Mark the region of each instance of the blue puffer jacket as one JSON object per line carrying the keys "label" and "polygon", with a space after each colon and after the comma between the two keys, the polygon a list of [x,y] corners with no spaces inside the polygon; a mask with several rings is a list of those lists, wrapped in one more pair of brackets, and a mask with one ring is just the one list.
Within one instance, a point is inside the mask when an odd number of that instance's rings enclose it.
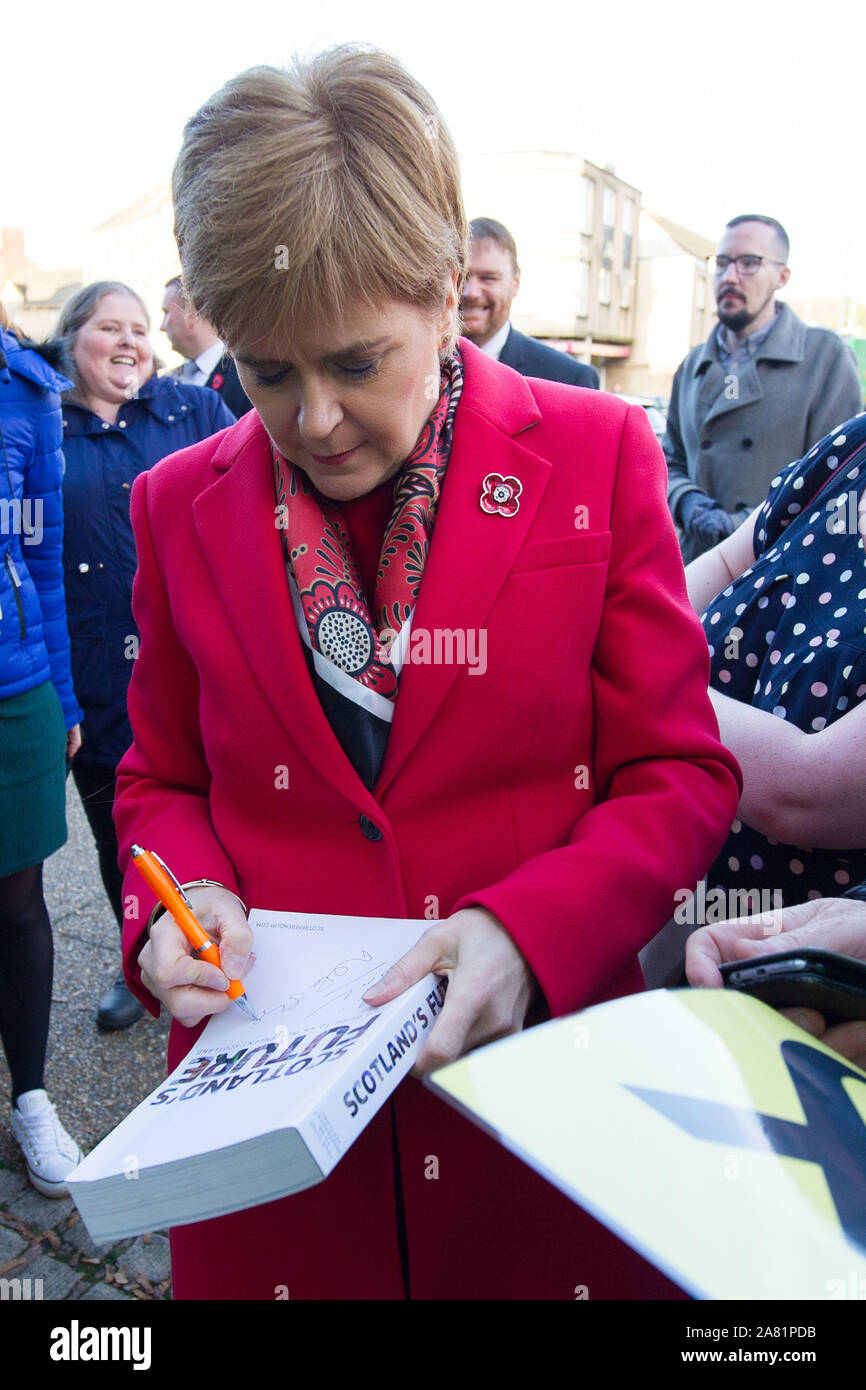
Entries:
{"label": "blue puffer jacket", "polygon": [[114,768],[132,741],[126,708],[127,689],[138,647],[138,636],[131,609],[132,583],[136,567],[135,546],[129,518],[130,491],[135,478],[165,456],[205,438],[234,423],[234,417],[214,390],[181,383],[175,377],[152,377],[142,385],[138,396],[120,406],[115,424],[111,426],[86,407],[67,398],[63,406],[64,444],[66,471],[63,484],[64,530],[63,559],[74,684],[84,710],[80,760]]}
{"label": "blue puffer jacket", "polygon": [[72,687],[61,559],[63,527],[61,488],[63,466],[60,392],[72,385],[35,350],[21,345],[13,334],[0,328],[0,346],[9,366],[0,370],[0,699],[22,694],[51,679],[57,691],[68,730],[83,718]]}

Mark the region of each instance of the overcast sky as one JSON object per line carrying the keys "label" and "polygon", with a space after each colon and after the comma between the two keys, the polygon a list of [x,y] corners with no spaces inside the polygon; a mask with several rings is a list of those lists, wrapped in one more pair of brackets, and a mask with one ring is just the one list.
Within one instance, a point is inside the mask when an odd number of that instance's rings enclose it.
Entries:
{"label": "overcast sky", "polygon": [[0,20],[4,125],[0,155],[0,225],[24,226],[32,257],[44,266],[80,265],[83,234],[157,184],[167,183],[184,121],[230,74],[255,63],[281,64],[295,51],[310,52],[337,41],[365,40],[395,52],[436,98],[461,151],[535,148],[576,151],[598,164],[613,163],[619,175],[642,190],[644,205],[715,239],[727,218],[745,211],[767,212],[785,223],[792,240],[790,297],[854,293],[866,300],[866,245],[864,179],[864,101],[859,73],[866,34],[866,6],[834,0],[809,5],[783,0],[697,5],[677,0],[524,4],[422,3],[417,0],[318,1],[266,0],[154,0],[131,7],[95,0],[39,0]]}

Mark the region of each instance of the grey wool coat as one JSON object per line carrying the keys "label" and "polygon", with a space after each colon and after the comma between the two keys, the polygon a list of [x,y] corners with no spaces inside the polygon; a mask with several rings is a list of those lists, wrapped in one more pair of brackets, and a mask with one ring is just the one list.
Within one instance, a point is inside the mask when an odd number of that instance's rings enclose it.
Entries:
{"label": "grey wool coat", "polygon": [[[783,466],[803,456],[821,437],[863,409],[862,391],[855,356],[836,334],[824,328],[809,328],[783,303],[773,328],[752,358],[735,369],[719,360],[715,329],[704,344],[691,349],[675,374],[662,447],[669,467],[668,501],[675,520],[682,497],[688,492],[698,490],[713,498],[740,523],[765,497],[771,480]],[[683,547],[686,563],[700,551],[688,536]]]}

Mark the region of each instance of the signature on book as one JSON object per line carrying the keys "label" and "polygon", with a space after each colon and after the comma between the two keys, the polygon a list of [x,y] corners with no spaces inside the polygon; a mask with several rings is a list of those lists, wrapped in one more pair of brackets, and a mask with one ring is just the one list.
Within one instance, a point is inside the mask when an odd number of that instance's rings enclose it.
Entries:
{"label": "signature on book", "polygon": [[[364,992],[381,977],[387,967],[387,962],[375,960],[374,955],[363,948],[359,955],[340,961],[329,971],[313,980],[306,988],[288,995],[274,1008],[261,1010],[260,1018],[275,1014],[296,1013],[296,1016],[312,1017],[337,1003],[359,1002]],[[311,1006],[303,1009],[304,1004]]]}

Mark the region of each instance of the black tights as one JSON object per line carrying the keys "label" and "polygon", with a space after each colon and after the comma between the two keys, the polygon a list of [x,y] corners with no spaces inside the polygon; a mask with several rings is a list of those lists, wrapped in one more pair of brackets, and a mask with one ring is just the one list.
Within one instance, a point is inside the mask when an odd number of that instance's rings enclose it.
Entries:
{"label": "black tights", "polygon": [[76,758],[72,764],[72,773],[96,844],[102,881],[120,930],[123,925],[123,877],[118,866],[118,848],[112,813],[115,791],[115,775],[111,768],[83,762]]}
{"label": "black tights", "polygon": [[25,1091],[43,1088],[53,977],[53,943],[51,925],[43,894],[42,863],[0,878],[0,1035],[11,1074],[13,1105]]}
{"label": "black tights", "polygon": [[[12,1104],[27,1090],[43,1088],[53,977],[53,942],[51,924],[43,894],[43,864],[0,878],[0,1036],[12,1079]],[[117,844],[113,824],[114,775],[111,769],[73,763],[73,773],[97,847],[102,880],[118,923],[122,927],[122,876],[117,864]]]}

